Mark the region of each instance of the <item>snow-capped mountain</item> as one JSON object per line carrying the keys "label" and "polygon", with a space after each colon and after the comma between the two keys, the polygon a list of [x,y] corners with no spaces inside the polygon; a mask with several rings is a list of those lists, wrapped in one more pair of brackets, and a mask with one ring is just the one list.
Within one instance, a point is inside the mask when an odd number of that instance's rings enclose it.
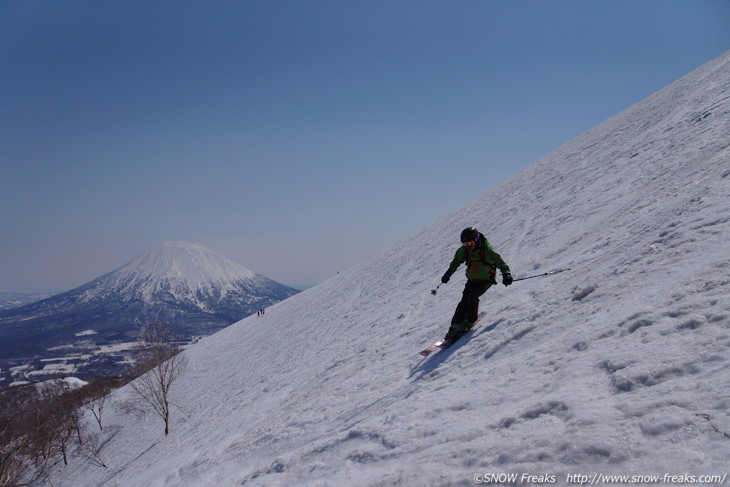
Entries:
{"label": "snow-capped mountain", "polygon": [[[54,472],[55,485],[94,486],[392,486],[525,485],[605,483],[640,485],[690,482],[718,485],[728,476],[730,443],[730,288],[728,250],[730,235],[730,51],[544,157],[427,228],[320,285],[273,306],[262,319],[247,318],[188,348],[188,371],[172,391],[172,400],[181,409],[172,417],[171,434],[165,437],[160,419],[151,414],[140,420],[109,405],[101,451],[108,468],[100,468],[80,455]],[[568,266],[571,271],[492,288],[481,299],[482,325],[449,349],[422,360],[417,352],[445,333],[465,279],[461,272],[431,295],[459,244],[459,232],[468,225],[478,226],[511,267],[516,279]],[[116,392],[111,401],[118,406],[133,394],[128,386]]]}
{"label": "snow-capped mountain", "polygon": [[[78,372],[80,364],[84,373],[101,373],[120,372],[114,363],[124,361],[123,353],[135,339],[141,325],[152,320],[161,320],[171,324],[173,330],[187,339],[210,334],[240,319],[293,295],[297,291],[251,271],[219,254],[200,245],[183,242],[166,242],[133,260],[122,267],[73,290],[21,307],[0,312],[0,357],[5,381],[9,379],[9,369],[31,360],[45,360],[43,367],[46,372]],[[90,363],[86,357],[97,347],[106,347],[105,353],[96,354]],[[27,374],[38,367],[14,370]],[[117,359],[108,363],[113,354]]]}
{"label": "snow-capped mountain", "polygon": [[135,259],[121,268],[97,279],[85,287],[76,297],[80,303],[102,302],[110,298],[143,303],[151,308],[160,308],[163,315],[169,313],[173,315],[183,310],[220,316],[226,320],[237,320],[267,306],[293,295],[296,291],[255,273],[219,254],[200,245],[183,242],[165,242],[160,246]]}

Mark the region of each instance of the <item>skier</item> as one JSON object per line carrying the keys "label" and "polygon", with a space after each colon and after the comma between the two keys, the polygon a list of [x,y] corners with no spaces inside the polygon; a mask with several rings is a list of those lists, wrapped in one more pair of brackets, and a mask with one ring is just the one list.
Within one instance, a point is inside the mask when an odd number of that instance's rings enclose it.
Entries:
{"label": "skier", "polygon": [[450,327],[444,340],[456,340],[472,328],[478,318],[479,297],[485,293],[492,285],[496,284],[496,269],[500,269],[502,276],[502,283],[506,286],[512,285],[513,280],[509,267],[498,253],[491,246],[483,234],[473,227],[468,227],[462,231],[460,238],[462,245],[457,251],[446,272],[441,279],[441,283],[447,283],[451,276],[462,263],[466,263],[466,273],[467,279],[462,298],[458,305],[452,318]]}

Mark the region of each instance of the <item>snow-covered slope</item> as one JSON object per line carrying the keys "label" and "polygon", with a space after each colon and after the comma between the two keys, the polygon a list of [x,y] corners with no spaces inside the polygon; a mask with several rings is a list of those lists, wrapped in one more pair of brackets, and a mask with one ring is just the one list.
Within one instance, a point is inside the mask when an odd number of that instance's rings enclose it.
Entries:
{"label": "snow-covered slope", "polygon": [[[293,295],[297,291],[251,271],[219,254],[200,245],[183,242],[166,242],[140,256],[118,269],[73,290],[21,307],[0,312],[0,384],[9,380],[10,369],[34,360],[43,370],[31,366],[16,370],[16,375],[34,376],[41,372],[48,374],[58,372],[106,375],[119,373],[119,368],[110,363],[125,364],[124,350],[135,342],[141,324],[154,320],[162,320],[170,324],[176,332],[186,338],[207,335],[259,310]],[[98,347],[109,348],[109,352],[97,353]]]}
{"label": "snow-covered slope", "polygon": [[[487,474],[518,473],[516,484],[528,484],[525,473],[562,485],[574,474],[659,475],[726,475],[730,456],[730,298],[728,251],[730,206],[730,51],[541,159],[428,228],[330,280],[270,308],[264,318],[247,318],[188,349],[189,368],[173,392],[176,409],[170,436],[164,437],[161,420],[150,415],[140,421],[111,408],[104,421],[122,428],[102,433],[110,438],[101,451],[108,468],[100,469],[79,458],[54,474],[61,486],[285,486],[473,485]],[[475,224],[512,267],[515,278],[570,266],[570,272],[493,287],[482,299],[482,326],[449,349],[421,361],[418,352],[445,332],[465,279],[461,273],[431,295],[457,247],[461,228]],[[115,393],[115,402],[130,397],[128,387]]]}

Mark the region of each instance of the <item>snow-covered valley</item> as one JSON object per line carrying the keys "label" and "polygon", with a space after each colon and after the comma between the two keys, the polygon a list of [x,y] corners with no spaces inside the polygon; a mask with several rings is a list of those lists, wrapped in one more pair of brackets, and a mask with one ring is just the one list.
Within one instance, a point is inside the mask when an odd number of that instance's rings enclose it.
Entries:
{"label": "snow-covered valley", "polygon": [[[187,349],[188,369],[172,391],[176,408],[168,437],[158,417],[137,418],[110,406],[102,452],[107,468],[98,467],[78,456],[53,472],[54,485],[81,486],[383,486],[433,486],[476,485],[498,475],[518,474],[513,485],[565,484],[581,475],[676,476],[727,476],[730,471],[730,246],[730,51],[544,157],[427,228],[329,280],[269,308],[264,318],[248,317]],[[475,225],[506,260],[516,278],[568,267],[569,272],[492,287],[481,299],[481,326],[451,348],[422,359],[417,353],[445,333],[465,280],[461,270],[433,296],[432,292],[458,247],[460,230]],[[113,394],[117,406],[133,393],[128,386]]]}

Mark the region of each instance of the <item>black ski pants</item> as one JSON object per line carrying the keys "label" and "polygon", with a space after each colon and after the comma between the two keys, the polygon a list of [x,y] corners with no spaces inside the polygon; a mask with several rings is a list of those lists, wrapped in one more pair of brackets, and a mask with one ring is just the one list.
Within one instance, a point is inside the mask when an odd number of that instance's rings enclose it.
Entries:
{"label": "black ski pants", "polygon": [[451,321],[452,324],[460,324],[465,321],[471,324],[475,323],[478,318],[479,297],[485,293],[494,283],[490,280],[467,280],[463,293],[462,299],[457,306],[453,317]]}

